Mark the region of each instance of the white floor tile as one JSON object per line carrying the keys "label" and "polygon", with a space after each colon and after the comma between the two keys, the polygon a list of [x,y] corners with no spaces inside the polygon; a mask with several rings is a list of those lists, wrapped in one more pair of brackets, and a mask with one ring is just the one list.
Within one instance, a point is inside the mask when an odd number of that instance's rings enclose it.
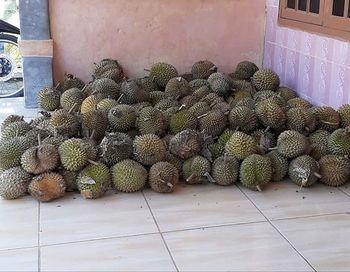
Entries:
{"label": "white floor tile", "polygon": [[26,248],[28,249],[8,250],[4,251],[0,251],[0,271],[8,272],[11,271],[24,271],[29,272],[34,271],[38,271],[38,248]]}
{"label": "white floor tile", "polygon": [[180,271],[311,271],[310,267],[270,224],[266,222],[242,225],[228,226],[204,229],[165,233],[164,237],[176,264]]}
{"label": "white floor tile", "polygon": [[171,258],[159,234],[146,235],[94,241],[43,247],[41,249],[41,270],[44,271],[176,271]]}

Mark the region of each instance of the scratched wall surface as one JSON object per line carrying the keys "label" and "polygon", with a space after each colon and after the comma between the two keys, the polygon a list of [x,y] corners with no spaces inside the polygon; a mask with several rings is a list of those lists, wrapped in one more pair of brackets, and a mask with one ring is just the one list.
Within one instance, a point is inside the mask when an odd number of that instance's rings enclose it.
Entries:
{"label": "scratched wall surface", "polygon": [[107,57],[119,59],[129,77],[145,75],[144,68],[148,68],[155,61],[165,61],[174,64],[181,73],[189,71],[193,62],[202,59],[211,59],[222,71],[231,72],[239,61],[247,59],[262,65],[265,29],[265,0],[138,0],[49,0],[51,34],[54,41],[54,74],[56,81],[61,79],[65,72],[73,73],[86,81],[90,80],[90,74],[92,63]]}
{"label": "scratched wall surface", "polygon": [[264,66],[275,70],[280,76],[283,84],[293,88],[303,97],[317,105],[329,105],[336,108],[345,103],[350,103],[350,43],[320,35],[283,27],[279,27],[277,22],[278,14],[278,0],[267,0],[267,16],[264,61]]}

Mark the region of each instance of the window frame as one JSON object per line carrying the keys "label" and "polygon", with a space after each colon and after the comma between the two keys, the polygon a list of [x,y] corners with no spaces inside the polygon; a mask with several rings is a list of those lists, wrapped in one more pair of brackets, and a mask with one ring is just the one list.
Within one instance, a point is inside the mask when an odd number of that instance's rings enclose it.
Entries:
{"label": "window frame", "polygon": [[[298,29],[304,31],[325,35],[330,37],[337,38],[343,40],[350,41],[350,18],[341,17],[332,15],[333,5],[333,0],[320,0],[320,7],[319,14],[309,13],[295,9],[287,8],[287,0],[279,0],[279,6],[278,23],[280,26]],[[344,10],[350,6],[350,0],[345,0],[345,5]],[[298,5],[298,0],[296,0],[296,8]]]}

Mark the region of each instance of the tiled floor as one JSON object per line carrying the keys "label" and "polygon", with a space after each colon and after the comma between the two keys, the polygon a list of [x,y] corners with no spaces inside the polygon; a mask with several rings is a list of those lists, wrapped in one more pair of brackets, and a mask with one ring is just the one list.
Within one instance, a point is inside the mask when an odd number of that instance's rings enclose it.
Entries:
{"label": "tiled floor", "polygon": [[[157,194],[147,189],[142,192],[131,194],[115,193],[111,191],[101,199],[93,200],[82,200],[78,194],[70,193],[61,199],[50,203],[39,203],[29,197],[11,201],[0,200],[0,271],[167,271],[350,271],[350,185],[339,188],[331,188],[320,185],[302,189],[287,181],[278,183],[272,183],[261,193],[248,190],[239,186],[220,187],[213,185],[188,186],[181,184],[173,194]],[[0,121],[9,111],[23,114],[27,117],[35,117],[37,110],[17,110],[22,104],[22,100],[15,100],[4,102],[0,101]]]}

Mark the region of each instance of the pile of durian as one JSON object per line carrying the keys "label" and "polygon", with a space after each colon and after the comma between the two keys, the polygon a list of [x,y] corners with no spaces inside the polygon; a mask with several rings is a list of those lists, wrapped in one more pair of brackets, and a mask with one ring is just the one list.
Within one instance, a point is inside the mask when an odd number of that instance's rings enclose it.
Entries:
{"label": "pile of durian", "polygon": [[40,201],[49,201],[62,197],[66,191],[79,191],[83,198],[94,199],[102,196],[111,188],[121,192],[136,192],[147,186],[159,193],[172,193],[180,181],[190,184],[212,183],[225,187],[238,181],[249,189],[261,191],[267,183],[281,181],[287,178],[299,186],[307,187],[318,181],[330,186],[342,186],[350,177],[350,105],[345,105],[337,110],[327,106],[317,107],[299,97],[291,88],[281,87],[278,75],[271,70],[258,68],[254,63],[247,61],[240,62],[233,73],[227,74],[218,71],[217,67],[208,60],[195,62],[190,73],[179,75],[175,67],[167,63],[159,62],[152,65],[144,78],[127,79],[120,64],[116,60],[104,59],[93,66],[92,81],[86,84],[78,78],[68,74],[56,88],[45,88],[38,93],[38,103],[43,110],[40,116],[29,122],[24,121],[23,116],[13,115],[7,117],[1,126],[0,157],[0,197],[7,199],[16,199],[28,193]]}

